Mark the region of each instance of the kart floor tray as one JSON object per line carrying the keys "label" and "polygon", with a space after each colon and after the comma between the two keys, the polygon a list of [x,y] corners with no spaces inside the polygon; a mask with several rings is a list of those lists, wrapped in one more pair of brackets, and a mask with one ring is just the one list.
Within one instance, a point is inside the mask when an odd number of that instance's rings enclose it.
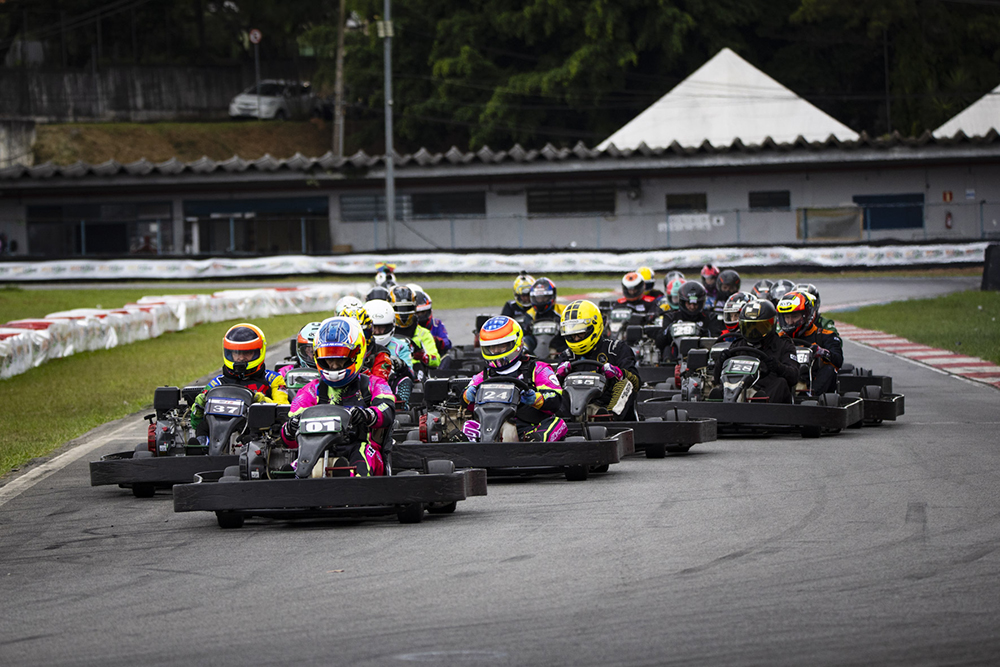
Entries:
{"label": "kart floor tray", "polygon": [[879,398],[868,398],[862,397],[863,405],[864,421],[867,423],[879,423],[883,421],[894,421],[905,413],[905,397],[901,394],[884,394]]}
{"label": "kart floor tray", "polygon": [[239,461],[238,455],[210,456],[203,455],[189,456],[165,456],[133,459],[133,450],[106,455],[98,461],[90,462],[91,486],[114,485],[151,484],[166,486],[193,482],[196,473],[209,469],[223,469],[228,466],[237,465]]}
{"label": "kart floor tray", "polygon": [[839,396],[839,406],[791,404],[772,404],[761,402],[737,403],[727,403],[712,401],[665,401],[653,400],[638,405],[654,405],[661,403],[685,409],[689,417],[702,418],[714,418],[718,421],[720,432],[726,430],[726,426],[731,424],[742,425],[782,426],[818,428],[835,431],[846,428],[863,420],[863,407],[861,399]]}
{"label": "kart floor tray", "polygon": [[315,515],[346,508],[359,510],[422,503],[448,503],[464,500],[469,497],[487,495],[485,470],[466,469],[447,474],[395,475],[388,477],[343,477],[311,479],[265,480],[219,482],[222,471],[203,472],[195,476],[195,483],[174,486],[174,512],[205,511],[237,511],[247,515],[291,514],[296,510],[303,510]]}
{"label": "kart floor tray", "polygon": [[839,393],[860,392],[862,387],[871,386],[878,386],[884,394],[892,394],[892,380],[891,376],[862,375],[848,374],[842,373],[837,376],[837,385]]}
{"label": "kart floor tray", "polygon": [[626,429],[607,438],[598,440],[585,440],[580,436],[569,436],[567,440],[555,442],[543,442],[481,443],[477,442],[425,443],[410,441],[395,444],[392,453],[394,466],[398,468],[421,468],[425,460],[440,459],[450,459],[459,467],[487,468],[492,475],[500,469],[526,468],[553,469],[577,466],[585,466],[595,468],[620,462],[621,458],[635,451],[633,432]]}
{"label": "kart floor tray", "polygon": [[655,384],[668,381],[675,377],[675,364],[659,366],[638,366],[638,374],[643,384]]}

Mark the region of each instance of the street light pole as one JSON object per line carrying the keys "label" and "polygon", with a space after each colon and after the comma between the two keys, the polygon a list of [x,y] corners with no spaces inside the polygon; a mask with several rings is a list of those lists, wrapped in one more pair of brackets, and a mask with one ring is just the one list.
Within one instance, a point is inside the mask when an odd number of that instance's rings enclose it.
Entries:
{"label": "street light pole", "polygon": [[339,7],[339,18],[337,36],[337,48],[335,78],[335,88],[333,150],[334,156],[343,157],[344,151],[344,119],[343,96],[343,74],[345,34],[346,0],[340,0]]}
{"label": "street light pole", "polygon": [[385,140],[386,146],[385,163],[386,193],[387,237],[388,249],[395,249],[395,207],[394,184],[394,158],[393,135],[391,57],[391,41],[393,33],[391,17],[391,0],[384,0],[384,54]]}

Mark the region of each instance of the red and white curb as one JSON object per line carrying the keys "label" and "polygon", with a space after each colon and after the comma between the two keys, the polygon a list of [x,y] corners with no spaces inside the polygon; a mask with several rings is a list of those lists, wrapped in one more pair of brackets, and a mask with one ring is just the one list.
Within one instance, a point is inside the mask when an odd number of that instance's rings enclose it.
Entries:
{"label": "red and white curb", "polygon": [[843,338],[927,365],[936,369],[971,380],[993,386],[1000,389],[1000,366],[988,361],[912,342],[906,339],[879,331],[865,329],[846,324],[838,324],[838,330]]}

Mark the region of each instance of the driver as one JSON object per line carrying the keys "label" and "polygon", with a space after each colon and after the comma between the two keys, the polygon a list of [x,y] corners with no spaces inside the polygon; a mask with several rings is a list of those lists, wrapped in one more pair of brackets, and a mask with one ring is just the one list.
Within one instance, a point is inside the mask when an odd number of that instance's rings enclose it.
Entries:
{"label": "driver", "polygon": [[753,300],[753,297],[744,292],[737,292],[729,297],[723,308],[723,320],[724,328],[718,338],[717,342],[730,342],[736,338],[739,334],[739,315],[744,305]]}
{"label": "driver", "polygon": [[536,280],[525,271],[521,271],[519,275],[513,280],[513,287],[514,299],[506,302],[503,307],[501,314],[510,317],[517,319],[519,315],[527,315],[531,307],[530,292],[531,288]]}
{"label": "driver", "polygon": [[[488,367],[473,377],[463,393],[462,399],[470,413],[474,408],[478,385],[494,377],[518,378],[534,389],[521,390],[520,405],[515,415],[514,422],[520,441],[559,441],[565,437],[568,429],[565,421],[555,415],[562,402],[562,388],[551,366],[528,355],[523,349],[523,333],[517,321],[507,316],[494,316],[485,323],[479,333],[480,349]],[[472,440],[478,439],[480,434],[479,422],[469,419],[463,426],[463,432]]]}
{"label": "driver", "polygon": [[645,318],[645,321],[660,313],[655,306],[656,297],[650,296],[646,291],[646,284],[642,276],[637,272],[631,272],[622,277],[622,290],[623,296],[617,300],[617,303],[626,307]]}
{"label": "driver", "polygon": [[367,431],[362,441],[348,456],[349,465],[356,467],[355,476],[379,476],[385,474],[381,443],[390,435],[395,415],[395,397],[387,384],[382,378],[362,372],[367,350],[367,342],[361,326],[355,318],[333,317],[323,321],[315,339],[314,354],[321,377],[311,382],[298,392],[290,407],[289,419],[281,429],[282,440],[288,448],[298,448],[296,438],[301,416],[305,409],[320,404],[331,404],[352,408],[350,426]]}
{"label": "driver", "polygon": [[[532,306],[528,311],[533,323],[544,321],[551,321],[558,324],[566,306],[556,303],[557,293],[556,285],[549,278],[543,277],[536,280],[529,292],[530,299]],[[558,333],[550,341],[549,347],[555,350],[557,355],[567,349],[564,339]],[[540,334],[535,333],[536,337]]]}
{"label": "driver", "polygon": [[208,425],[203,420],[208,390],[223,385],[245,387],[254,393],[254,403],[260,402],[289,404],[284,377],[275,371],[270,371],[265,369],[266,340],[262,331],[254,325],[247,323],[241,323],[230,328],[225,335],[223,341],[224,353],[222,373],[211,380],[196,398],[192,406],[190,419],[191,425],[196,431],[196,436],[208,438]]}
{"label": "driver", "polygon": [[719,269],[712,264],[705,264],[700,272],[702,283],[705,288],[707,296],[707,303],[708,307],[713,307],[718,297],[717,290],[717,279],[720,273]]}
{"label": "driver", "polygon": [[397,285],[390,290],[390,298],[395,314],[395,329],[397,336],[405,339],[409,342],[413,360],[421,363],[428,368],[436,368],[440,365],[441,359],[434,338],[429,330],[419,325],[416,311],[413,290],[407,286]]}
{"label": "driver", "polygon": [[836,391],[837,383],[837,374],[844,361],[842,341],[836,331],[817,326],[818,311],[813,296],[806,292],[791,291],[777,304],[778,320],[781,335],[789,339],[801,340],[811,348],[814,359],[819,361],[818,367],[814,364],[815,371],[812,378],[811,395],[817,395]]}
{"label": "driver", "polygon": [[656,280],[654,271],[649,266],[642,266],[635,271],[643,278],[645,290],[645,296],[651,297],[654,302],[665,294],[663,292],[656,288]]}
{"label": "driver", "polygon": [[[661,328],[656,337],[656,346],[661,352],[673,344],[673,340],[670,329],[675,322],[683,321],[696,323],[699,327],[699,336],[706,336],[717,337],[721,332],[717,325],[718,319],[704,309],[707,296],[704,286],[700,282],[689,281],[682,284],[679,293],[679,305],[677,310],[672,310],[664,314]],[[676,350],[672,350],[671,358],[676,358]]]}
{"label": "driver", "polygon": [[722,367],[726,359],[741,354],[740,347],[750,347],[760,352],[760,378],[754,386],[758,394],[765,394],[771,403],[792,403],[792,389],[798,381],[799,371],[795,348],[791,341],[778,335],[775,324],[777,313],[770,300],[762,299],[747,303],[742,309],[739,316],[739,335],[735,337],[730,348],[723,351],[715,366],[714,377],[717,386],[720,382]]}
{"label": "driver", "polygon": [[284,366],[277,371],[284,379],[290,370],[297,368],[307,368],[316,369],[312,348],[314,335],[319,328],[320,322],[310,322],[299,330],[296,340],[296,363],[291,364]]}
{"label": "driver", "polygon": [[[570,373],[573,361],[590,360],[603,364],[601,370],[608,381],[602,396],[594,403],[600,410],[598,414],[612,415],[614,420],[636,420],[635,403],[641,384],[634,355],[630,346],[623,342],[603,337],[604,322],[599,308],[590,301],[578,300],[570,303],[563,312],[560,329],[569,349],[560,356],[561,363],[557,368],[556,373],[560,380]],[[568,414],[568,406],[564,400],[563,414]]]}

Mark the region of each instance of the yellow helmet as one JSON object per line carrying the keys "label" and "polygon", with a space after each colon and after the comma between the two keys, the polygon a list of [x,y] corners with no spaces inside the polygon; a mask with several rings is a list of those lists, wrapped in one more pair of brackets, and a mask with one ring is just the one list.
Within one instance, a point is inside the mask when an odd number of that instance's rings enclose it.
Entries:
{"label": "yellow helmet", "polygon": [[569,349],[576,354],[584,355],[593,350],[603,335],[604,326],[603,317],[598,307],[590,301],[578,300],[570,303],[562,313],[560,324],[560,331]]}
{"label": "yellow helmet", "polygon": [[526,271],[522,271],[515,279],[513,283],[513,290],[516,301],[525,308],[531,307],[530,294],[530,290],[535,281],[533,277],[528,275]]}
{"label": "yellow helmet", "polygon": [[655,287],[655,275],[652,269],[646,265],[638,268],[636,272],[642,277],[644,284],[645,291],[647,293]]}

